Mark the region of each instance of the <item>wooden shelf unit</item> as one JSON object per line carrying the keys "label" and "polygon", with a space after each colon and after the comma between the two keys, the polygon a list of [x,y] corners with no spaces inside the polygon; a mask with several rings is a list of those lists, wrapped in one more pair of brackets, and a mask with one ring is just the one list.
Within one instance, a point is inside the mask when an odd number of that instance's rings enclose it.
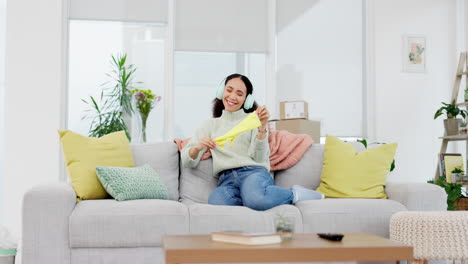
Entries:
{"label": "wooden shelf unit", "polygon": [[449,141],[461,141],[468,140],[468,135],[454,135],[452,136],[447,136],[439,137],[439,139],[441,139]]}
{"label": "wooden shelf unit", "polygon": [[[450,102],[456,101],[458,96],[459,90],[461,84],[462,76],[466,76],[465,80],[466,82],[465,87],[468,87],[468,52],[465,51],[460,54],[459,62],[452,92],[452,96]],[[468,135],[457,135],[449,136],[445,135],[438,138],[442,139],[441,149],[439,153],[446,153],[448,142],[455,141],[466,141],[466,152],[467,154],[465,158],[465,172],[468,172]],[[440,177],[439,164],[437,164],[434,180],[438,179]],[[458,106],[468,107],[468,102],[462,102],[455,104]],[[464,184],[464,187],[468,187],[468,185]]]}

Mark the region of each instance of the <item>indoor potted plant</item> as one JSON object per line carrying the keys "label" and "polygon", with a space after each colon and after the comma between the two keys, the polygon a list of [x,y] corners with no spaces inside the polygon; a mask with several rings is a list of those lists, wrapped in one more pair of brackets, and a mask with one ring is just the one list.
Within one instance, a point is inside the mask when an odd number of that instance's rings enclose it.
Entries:
{"label": "indoor potted plant", "polygon": [[455,210],[457,209],[456,202],[458,203],[457,199],[467,199],[462,194],[462,185],[457,183],[450,183],[446,182],[446,178],[444,177],[440,177],[436,180],[431,180],[427,182],[430,183],[437,185],[441,187],[446,191],[447,195],[447,210]]}
{"label": "indoor potted plant", "polygon": [[443,114],[447,115],[447,119],[444,120],[444,124],[447,136],[448,135],[456,135],[458,134],[458,130],[459,124],[461,120],[456,118],[459,114],[460,115],[465,119],[467,114],[466,110],[461,110],[456,104],[454,99],[451,104],[449,104],[442,102],[443,106],[436,111],[434,117],[434,119],[436,119]]}
{"label": "indoor potted plant", "polygon": [[461,181],[463,175],[463,171],[460,167],[456,167],[452,170],[451,177],[451,181],[452,183],[456,183],[460,181]]}
{"label": "indoor potted plant", "polygon": [[111,65],[112,69],[111,73],[106,74],[110,80],[102,85],[100,96],[96,98],[89,96],[89,100],[81,100],[89,106],[82,119],[90,118],[91,122],[89,130],[89,136],[94,137],[100,137],[113,132],[124,130],[129,140],[131,139],[130,132],[125,119],[131,116],[134,112],[131,100],[131,90],[135,88],[135,84],[140,83],[133,80],[137,68],[132,64],[127,64],[127,54],[120,54],[115,56],[111,54]]}
{"label": "indoor potted plant", "polygon": [[275,219],[275,225],[276,231],[281,237],[281,239],[285,240],[292,239],[294,230],[295,218],[291,216],[286,216],[282,214],[277,214],[277,216]]}

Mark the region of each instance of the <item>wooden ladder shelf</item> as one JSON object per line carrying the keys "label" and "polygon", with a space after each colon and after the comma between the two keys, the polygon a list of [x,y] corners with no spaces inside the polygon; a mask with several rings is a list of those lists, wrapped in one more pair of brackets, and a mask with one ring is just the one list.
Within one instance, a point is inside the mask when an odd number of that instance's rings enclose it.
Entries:
{"label": "wooden ladder shelf", "polygon": [[[450,103],[455,100],[456,101],[458,96],[459,90],[463,76],[467,76],[465,79],[466,83],[466,87],[468,88],[468,52],[463,52],[460,54],[459,63],[457,69],[456,75],[451,98]],[[448,141],[467,141],[466,147],[467,149],[467,155],[468,153],[468,135],[458,135],[450,136],[444,135],[443,137],[439,137],[442,139],[442,143],[440,153],[445,153],[447,149]],[[438,179],[440,176],[439,164],[437,164],[436,172],[434,179]],[[457,106],[461,106],[468,107],[468,102],[457,103]],[[467,156],[466,165],[466,171],[468,171],[468,157]]]}

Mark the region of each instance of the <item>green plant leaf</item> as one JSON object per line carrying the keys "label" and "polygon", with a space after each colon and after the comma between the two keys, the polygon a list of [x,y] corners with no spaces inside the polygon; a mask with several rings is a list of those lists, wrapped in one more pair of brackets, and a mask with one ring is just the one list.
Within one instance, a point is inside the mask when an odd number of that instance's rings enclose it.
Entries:
{"label": "green plant leaf", "polygon": [[105,73],[109,80],[101,84],[101,89],[99,101],[91,96],[89,102],[85,100],[81,100],[91,108],[85,111],[94,113],[92,117],[86,115],[82,118],[90,118],[91,120],[89,131],[90,136],[100,137],[113,132],[124,130],[129,140],[131,139],[129,132],[124,120],[124,115],[128,115],[131,116],[134,111],[132,105],[130,91],[136,87],[134,87],[133,76],[137,68],[131,64],[126,66],[127,54],[121,54],[117,55],[111,55],[110,63],[112,67],[110,73]]}
{"label": "green plant leaf", "polygon": [[467,115],[468,112],[465,110],[460,109],[456,104],[456,102],[455,100],[451,100],[453,101],[449,104],[442,102],[443,106],[436,111],[434,115],[434,119],[438,118],[441,115],[445,113],[447,118],[455,118],[459,115],[460,115],[465,119]]}
{"label": "green plant leaf", "polygon": [[462,197],[462,186],[461,184],[453,183],[447,183],[445,179],[445,177],[439,177],[436,181],[430,180],[426,182],[437,185],[441,187],[446,191],[447,195],[447,206],[448,210],[455,210],[455,201],[461,197]]}
{"label": "green plant leaf", "polygon": [[359,142],[363,144],[366,149],[367,147],[367,140],[365,139],[359,140],[358,138],[357,142]]}

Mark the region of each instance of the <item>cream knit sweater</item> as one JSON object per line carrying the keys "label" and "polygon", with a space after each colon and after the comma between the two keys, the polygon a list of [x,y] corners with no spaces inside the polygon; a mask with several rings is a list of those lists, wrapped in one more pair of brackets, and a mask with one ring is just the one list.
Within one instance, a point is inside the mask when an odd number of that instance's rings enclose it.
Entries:
{"label": "cream knit sweater", "polygon": [[[269,158],[269,152],[268,137],[262,140],[257,140],[258,129],[253,129],[239,135],[236,139],[232,148],[228,143],[222,151],[219,147],[211,150],[213,162],[213,176],[217,177],[221,171],[245,166],[260,166],[265,168],[269,171],[270,167]],[[247,114],[241,109],[235,112],[223,111],[221,117],[211,119],[205,122],[202,127],[198,129],[195,135],[183,149],[181,153],[181,159],[184,167],[196,167],[198,164],[202,155],[207,149],[200,151],[196,159],[192,159],[189,154],[189,150],[197,144],[202,137],[207,136],[213,139],[223,135],[247,117]]]}

